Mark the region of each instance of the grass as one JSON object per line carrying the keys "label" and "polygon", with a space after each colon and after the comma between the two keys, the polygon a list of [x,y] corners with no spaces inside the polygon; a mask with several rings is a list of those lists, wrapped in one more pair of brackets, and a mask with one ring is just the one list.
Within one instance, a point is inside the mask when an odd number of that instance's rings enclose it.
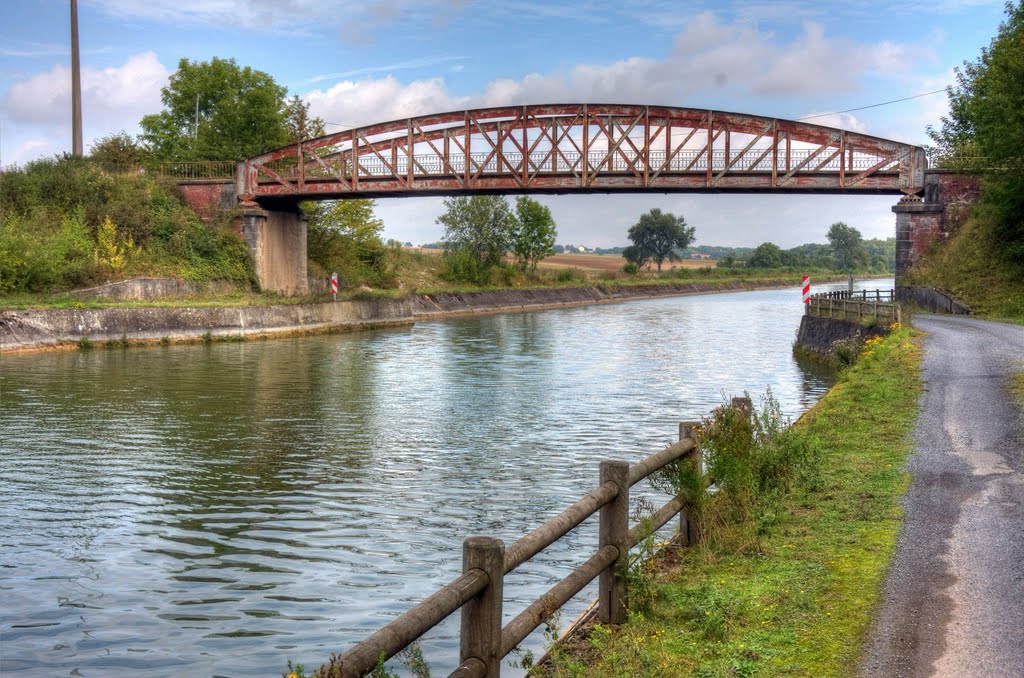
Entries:
{"label": "grass", "polygon": [[948,290],[965,303],[980,317],[1024,324],[1024,265],[1004,260],[1002,252],[1005,248],[997,242],[991,230],[982,218],[971,217],[943,244],[934,246],[909,274],[908,283],[915,285],[938,287]]}
{"label": "grass", "polygon": [[[403,252],[403,266],[400,270],[398,287],[391,289],[356,288],[340,291],[338,301],[355,300],[398,299],[414,294],[465,293],[514,289],[538,289],[567,288],[591,285],[606,288],[628,287],[646,285],[673,285],[697,283],[721,290],[734,283],[762,285],[797,285],[800,277],[790,272],[756,271],[752,272],[730,269],[692,275],[667,272],[659,277],[651,275],[610,277],[606,274],[589,275],[584,273],[571,277],[559,276],[564,270],[541,271],[537,277],[518,276],[508,285],[474,285],[462,283],[449,283],[437,277],[432,268],[418,264],[417,259],[429,261],[440,257]],[[0,311],[35,309],[68,309],[206,307],[230,307],[331,302],[331,295],[324,293],[312,293],[304,296],[292,297],[269,292],[233,291],[136,301],[78,298],[66,292],[52,293],[19,292],[0,295]],[[821,274],[819,281],[845,279],[845,276],[828,276]],[[693,269],[677,269],[692,273]]]}
{"label": "grass", "polygon": [[597,626],[571,649],[553,652],[557,662],[548,675],[581,677],[786,675],[805,676],[848,676],[855,670],[900,526],[901,516],[898,502],[909,482],[903,466],[912,450],[911,434],[921,388],[918,369],[920,352],[907,329],[900,329],[874,346],[794,428],[794,434],[813,446],[821,460],[815,482],[784,497],[773,520],[742,543],[730,538],[709,539],[694,549],[675,549],[660,561],[653,600],[645,609],[632,611],[628,623],[614,630]]}
{"label": "grass", "polygon": [[1024,410],[1024,371],[1021,371],[1011,374],[1010,389],[1012,395]]}

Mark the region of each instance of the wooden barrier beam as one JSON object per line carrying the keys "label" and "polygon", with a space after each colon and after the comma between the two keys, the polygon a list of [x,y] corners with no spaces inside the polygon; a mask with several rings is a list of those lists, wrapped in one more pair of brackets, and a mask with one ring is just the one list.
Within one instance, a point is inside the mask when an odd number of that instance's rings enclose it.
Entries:
{"label": "wooden barrier beam", "polygon": [[337,675],[341,678],[360,678],[375,667],[381,658],[389,659],[461,607],[465,603],[481,592],[487,584],[487,574],[481,570],[475,569],[465,573],[451,583],[434,593],[419,604],[326,665],[327,675]]}
{"label": "wooden barrier beam", "polygon": [[558,515],[543,524],[515,542],[506,549],[504,558],[506,574],[520,565],[566,534],[615,498],[619,487],[614,483],[604,483]]}
{"label": "wooden barrier beam", "polygon": [[502,629],[502,654],[508,654],[535,629],[554,614],[560,608],[595,578],[610,569],[619,557],[619,549],[609,545],[603,547],[582,565],[528,607]]}
{"label": "wooden barrier beam", "polygon": [[640,461],[630,466],[628,470],[628,487],[634,485],[651,474],[683,456],[694,448],[694,442],[689,439],[685,439],[671,445],[663,450]]}

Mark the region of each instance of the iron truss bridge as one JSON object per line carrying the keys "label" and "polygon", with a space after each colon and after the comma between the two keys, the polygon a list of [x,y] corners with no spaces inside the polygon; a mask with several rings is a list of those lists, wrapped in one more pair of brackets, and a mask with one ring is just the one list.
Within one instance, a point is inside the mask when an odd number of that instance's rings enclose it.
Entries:
{"label": "iron truss bridge", "polygon": [[268,204],[308,200],[397,195],[616,192],[795,192],[911,194],[922,191],[927,160],[923,148],[862,134],[795,121],[699,109],[631,105],[566,104],[488,108],[430,115],[365,126],[311,139],[243,161],[236,174],[241,199]]}

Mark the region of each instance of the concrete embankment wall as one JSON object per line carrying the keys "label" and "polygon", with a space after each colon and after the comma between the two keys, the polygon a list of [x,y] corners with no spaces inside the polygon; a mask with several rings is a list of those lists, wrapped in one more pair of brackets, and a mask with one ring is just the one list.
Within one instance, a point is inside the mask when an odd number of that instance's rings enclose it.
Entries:
{"label": "concrete embankment wall", "polygon": [[590,286],[562,288],[505,290],[458,293],[441,293],[418,295],[412,298],[413,313],[417,319],[516,311],[537,310],[652,298],[754,290],[781,287],[777,283],[739,282],[724,283],[684,283],[617,286]]}
{"label": "concrete embankment wall", "polygon": [[196,341],[208,333],[213,337],[243,337],[324,332],[406,324],[435,318],[503,312],[540,310],[650,298],[776,288],[781,286],[773,282],[681,283],[669,284],[529,289],[417,295],[402,299],[376,299],[317,304],[229,307],[150,307],[0,311],[0,352],[35,350],[75,345],[84,337],[95,343],[125,340],[132,342],[152,342],[167,338],[174,341]]}
{"label": "concrete embankment wall", "polygon": [[882,326],[866,326],[854,321],[804,315],[801,320],[796,342],[798,346],[823,355],[828,355],[834,350],[837,344],[852,340],[863,341],[873,337],[888,334],[888,329]]}
{"label": "concrete embankment wall", "polygon": [[213,337],[245,337],[308,332],[324,332],[342,329],[408,324],[413,322],[410,299],[381,299],[368,301],[349,301],[333,303],[230,307],[171,307],[33,310],[0,312],[0,351],[7,352],[53,348],[77,344],[83,336],[96,343],[111,341],[150,342],[167,338],[178,341],[200,340],[208,333]]}
{"label": "concrete embankment wall", "polygon": [[900,286],[896,288],[896,300],[903,303],[911,303],[925,310],[940,313],[945,313],[957,315],[967,315],[971,314],[971,309],[957,299],[950,293],[943,290],[932,288],[909,286]]}

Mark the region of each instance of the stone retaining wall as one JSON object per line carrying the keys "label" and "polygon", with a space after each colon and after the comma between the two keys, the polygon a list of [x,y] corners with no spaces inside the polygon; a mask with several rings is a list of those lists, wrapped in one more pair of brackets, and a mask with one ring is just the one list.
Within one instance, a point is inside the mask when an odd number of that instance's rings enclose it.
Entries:
{"label": "stone retaining wall", "polygon": [[888,335],[889,331],[887,327],[879,325],[869,327],[853,321],[814,316],[804,315],[801,320],[796,342],[799,346],[824,356],[831,354],[837,344],[851,340],[864,341],[872,337]]}
{"label": "stone retaining wall", "polygon": [[159,341],[165,337],[177,341],[199,340],[209,333],[211,337],[253,336],[328,331],[413,323],[410,300],[381,299],[369,301],[348,301],[335,303],[229,307],[179,307],[33,310],[0,312],[0,352],[54,348],[76,344],[84,337],[95,343],[124,340],[138,343]]}

